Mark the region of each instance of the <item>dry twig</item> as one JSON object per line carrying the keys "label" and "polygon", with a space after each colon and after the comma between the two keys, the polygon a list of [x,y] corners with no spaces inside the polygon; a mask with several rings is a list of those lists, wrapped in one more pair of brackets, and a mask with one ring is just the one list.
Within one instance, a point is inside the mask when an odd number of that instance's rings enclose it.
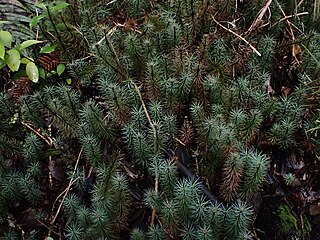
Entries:
{"label": "dry twig", "polygon": [[261,53],[251,44],[243,37],[231,30],[224,26],[215,19],[213,15],[211,15],[211,16],[215,23],[221,27],[234,35],[246,43],[258,56],[261,56]]}
{"label": "dry twig", "polygon": [[42,139],[50,146],[51,146],[51,143],[49,143],[54,141],[50,138],[50,142],[42,135],[36,130],[33,128],[28,124],[24,122],[22,122],[20,123],[29,129],[37,135]]}
{"label": "dry twig", "polygon": [[246,33],[246,34],[250,34],[254,29],[256,29],[262,20],[263,17],[267,11],[269,7],[272,2],[272,0],[268,0],[263,8],[260,10],[258,15],[254,21],[251,25]]}
{"label": "dry twig", "polygon": [[[64,201],[66,197],[70,190],[71,186],[75,183],[77,179],[74,179],[74,176],[76,172],[78,165],[80,159],[83,151],[83,149],[82,147],[78,155],[76,162],[71,178],[67,187],[63,192],[64,192],[64,194],[57,211],[53,218],[50,222],[50,227],[48,235],[50,236],[51,228],[54,223],[55,222],[58,215],[59,214],[62,207]],[[55,202],[56,202],[58,198],[62,196],[62,194],[60,194],[56,200]],[[53,207],[54,209],[54,204]]]}
{"label": "dry twig", "polygon": [[[153,131],[154,139],[155,142],[157,138],[157,130],[154,123],[152,121],[148,112],[145,104],[139,89],[136,83],[135,83],[131,80],[129,81],[133,84],[136,91],[139,97],[141,103],[144,110],[144,112],[149,123]],[[156,211],[154,207],[152,210],[151,222],[151,226],[155,225],[154,224],[155,215]],[[156,172],[155,181],[155,192],[158,192],[158,175]],[[154,147],[154,152],[156,152],[156,143]]]}

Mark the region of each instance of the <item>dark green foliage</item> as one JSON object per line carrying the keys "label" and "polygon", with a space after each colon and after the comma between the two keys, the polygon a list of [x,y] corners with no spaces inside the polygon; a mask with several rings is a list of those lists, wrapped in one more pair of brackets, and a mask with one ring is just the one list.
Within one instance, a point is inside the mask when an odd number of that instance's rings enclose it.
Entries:
{"label": "dark green foliage", "polygon": [[30,163],[30,164],[27,169],[27,173],[34,179],[38,179],[40,177],[41,171],[41,167],[39,162],[34,162]]}
{"label": "dark green foliage", "polygon": [[27,174],[19,178],[19,186],[20,190],[22,193],[27,199],[29,201],[32,203],[36,203],[39,200],[40,196],[40,192],[37,187],[38,187],[36,181],[34,181],[30,175]]}
{"label": "dark green foliage", "polygon": [[1,114],[5,114],[3,115],[8,117],[10,116],[12,117],[15,111],[14,110],[12,102],[10,101],[9,100],[8,96],[6,95],[2,92],[0,94],[0,104]]}
{"label": "dark green foliage", "polygon": [[1,197],[4,201],[15,200],[22,196],[21,195],[19,192],[19,188],[17,188],[18,183],[19,175],[18,173],[14,173],[8,174],[2,173],[1,176]]}
{"label": "dark green foliage", "polygon": [[149,1],[143,0],[129,0],[127,6],[127,11],[129,15],[129,16],[136,17],[140,16],[145,12],[148,7],[149,3]]}
{"label": "dark green foliage", "polygon": [[211,104],[220,104],[224,103],[225,100],[226,102],[224,91],[223,93],[224,88],[223,83],[220,78],[219,78],[215,76],[207,76],[204,80],[203,84],[206,91],[208,95],[208,98]]}
{"label": "dark green foliage", "polygon": [[98,165],[100,161],[101,163],[102,161],[102,152],[100,148],[100,144],[98,140],[94,135],[90,135],[92,134],[88,135],[82,136],[81,142],[83,147],[86,158],[92,165]]}
{"label": "dark green foliage", "polygon": [[78,119],[79,105],[79,98],[77,93],[66,86],[61,85],[54,88],[52,87],[45,87],[42,93],[39,92],[31,96],[30,100],[26,98],[25,102],[30,101],[30,105],[24,109],[25,111],[25,116],[32,116],[30,120],[35,117],[34,112],[40,111],[43,114],[49,115],[52,121],[53,126],[59,130],[61,135],[68,137],[72,137],[76,136],[76,126],[79,121]]}
{"label": "dark green foliage", "polygon": [[134,228],[136,229],[133,229],[130,235],[130,240],[143,240],[145,239],[143,231],[139,230],[141,229]]}
{"label": "dark green foliage", "polygon": [[160,195],[158,191],[157,193],[154,189],[149,189],[145,192],[144,197],[144,201],[148,207],[158,209],[156,210],[160,210],[161,209],[161,205],[163,200]]}
{"label": "dark green foliage", "polygon": [[201,240],[199,239],[207,240],[212,239],[214,235],[213,236],[213,231],[208,226],[204,225],[203,227],[199,227],[198,231],[197,232],[197,238],[195,239]]}
{"label": "dark green foliage", "polygon": [[178,177],[177,170],[174,164],[168,160],[161,159],[163,160],[160,162],[159,171],[159,185],[163,187],[164,191],[165,192],[171,196],[174,192],[174,188],[176,181],[177,183]]}
{"label": "dark green foliage", "polygon": [[165,240],[165,235],[163,230],[157,225],[155,226],[150,227],[147,233],[147,239],[150,240]]}
{"label": "dark green foliage", "polygon": [[188,225],[184,227],[181,234],[183,240],[192,240],[196,239],[197,235],[197,232],[194,225]]}
{"label": "dark green foliage", "polygon": [[77,223],[79,224],[80,228],[85,228],[91,224],[90,217],[90,210],[84,206],[80,206],[76,211],[76,215]]}
{"label": "dark green foliage", "polygon": [[19,239],[18,234],[16,231],[13,231],[9,230],[8,232],[4,233],[3,239],[6,240],[15,240]]}
{"label": "dark green foliage", "polygon": [[88,86],[91,82],[95,74],[96,69],[95,66],[91,65],[87,62],[80,60],[72,62],[69,67],[68,71],[70,75],[71,76],[79,81],[81,85],[86,86]]}
{"label": "dark green foliage", "polygon": [[[12,29],[15,44],[27,38],[43,40],[42,44],[28,48],[35,61],[40,50],[46,43],[58,46],[53,54],[59,56],[59,62],[50,61],[52,77],[40,80],[38,84],[32,84],[32,91],[18,100],[14,99],[17,75],[1,68],[0,119],[0,217],[6,232],[1,238],[14,239],[21,236],[10,230],[7,217],[12,215],[17,220],[22,217],[13,208],[44,210],[40,232],[55,238],[78,239],[167,239],[203,240],[208,239],[245,239],[262,238],[258,235],[267,231],[255,225],[252,207],[259,192],[268,189],[268,197],[273,198],[273,190],[264,182],[268,175],[279,186],[284,182],[292,184],[300,176],[291,176],[292,161],[285,156],[301,161],[307,166],[315,164],[319,154],[319,109],[318,105],[320,53],[318,46],[319,13],[314,12],[316,1],[270,1],[255,0],[245,1],[207,1],[193,0],[159,1],[136,0],[120,1],[74,0],[67,3],[44,1],[34,7],[31,1],[16,1],[17,7],[11,1],[9,10],[0,0],[0,9],[4,10],[4,18],[11,21],[8,25],[0,23],[2,28]],[[317,189],[307,183],[314,178],[307,167],[303,189]],[[16,221],[25,233],[25,238],[32,238],[32,228]],[[63,63],[67,69],[61,74],[56,74],[59,63]],[[29,15],[39,22],[29,29]],[[252,229],[260,229],[255,234],[253,238]],[[293,200],[285,193],[287,202]],[[295,186],[295,191],[301,190],[301,186]],[[19,33],[16,26],[22,26]]]}
{"label": "dark green foliage", "polygon": [[256,193],[256,192],[262,184],[265,179],[268,169],[269,162],[266,156],[262,154],[252,150],[248,150],[244,152],[242,157],[245,159],[244,170],[243,186],[241,195],[245,198],[252,196],[252,194]]}
{"label": "dark green foliage", "polygon": [[98,202],[92,210],[90,214],[90,219],[92,223],[92,225],[88,228],[88,232],[87,235],[93,237],[101,237],[109,239],[113,239],[114,234],[111,228],[111,220],[109,215],[109,211],[106,205],[102,202]]}
{"label": "dark green foliage", "polygon": [[108,193],[110,190],[112,182],[112,179],[116,171],[119,166],[119,161],[121,160],[121,156],[117,153],[113,153],[115,154],[110,155],[107,160],[105,164],[101,163],[99,165],[96,169],[97,179],[97,183],[94,187],[93,191],[93,195],[92,197],[94,201],[98,201],[101,199],[105,199],[105,197]]}
{"label": "dark green foliage", "polygon": [[20,201],[24,202],[26,201],[31,204],[36,204],[41,196],[37,182],[28,174],[24,174],[16,172],[10,171],[5,172],[0,172],[0,198],[1,202],[0,209],[0,221],[2,221],[9,207],[13,207],[16,202]]}
{"label": "dark green foliage", "polygon": [[[225,64],[231,61],[230,51],[229,53],[228,48],[226,41],[222,38],[219,38],[214,41],[213,42],[210,48],[210,58],[213,62],[219,66],[219,64]],[[219,69],[219,68],[220,67],[216,68]]]}
{"label": "dark green foliage", "polygon": [[211,228],[214,233],[214,239],[220,239],[224,232],[225,213],[226,211],[223,205],[218,203],[215,203],[210,206],[207,216],[209,219],[209,221]]}
{"label": "dark green foliage", "polygon": [[144,166],[146,166],[148,162],[149,157],[150,157],[152,150],[153,149],[152,146],[148,140],[146,134],[140,132],[136,132],[133,137],[131,151],[132,151],[136,161],[140,164]]}
{"label": "dark green foliage", "polygon": [[27,161],[28,160],[30,162],[34,162],[38,160],[42,157],[41,152],[42,151],[44,147],[43,144],[39,138],[39,137],[34,134],[31,134],[26,137],[25,142],[23,146],[23,155]]}
{"label": "dark green foliage", "polygon": [[[109,194],[112,207],[111,214],[113,216],[112,221],[116,223],[121,223],[125,223],[128,217],[130,206],[130,197],[128,189],[128,183],[126,179],[125,175],[124,175],[120,173],[115,173],[112,178],[111,183],[111,188]],[[122,228],[124,227],[123,224],[122,224],[118,227]]]}
{"label": "dark green foliage", "polygon": [[163,227],[172,234],[176,234],[179,223],[178,212],[178,208],[175,202],[171,200],[165,200],[160,208],[160,218],[163,224]]}
{"label": "dark green foliage", "polygon": [[284,120],[283,120],[279,123],[275,123],[272,127],[269,134],[269,138],[271,142],[278,145],[282,148],[287,148],[293,145],[294,144],[294,140],[295,126],[294,122],[293,122],[288,119]]}
{"label": "dark green foliage", "polygon": [[[106,108],[111,111],[111,115],[112,119],[116,122],[118,122],[122,123],[127,122],[127,117],[128,117],[127,113],[129,110],[128,104],[131,97],[128,93],[126,85],[125,87],[121,85],[114,80],[117,80],[112,78],[116,76],[105,76],[100,80],[99,85],[99,89],[101,92],[102,96],[106,101]],[[133,91],[133,89],[132,89],[128,91]]]}
{"label": "dark green foliage", "polygon": [[92,134],[99,137],[101,139],[111,139],[112,135],[113,135],[112,130],[108,125],[108,120],[107,116],[102,116],[104,115],[102,111],[98,105],[94,102],[89,101],[91,102],[86,102],[82,110],[79,114],[81,119],[82,120],[84,125],[83,127],[88,134]]}
{"label": "dark green foliage", "polygon": [[4,157],[7,154],[13,156],[11,155],[16,155],[20,153],[21,147],[19,143],[18,143],[16,139],[0,134],[0,152],[3,152]]}
{"label": "dark green foliage", "polygon": [[226,228],[226,237],[231,240],[232,239],[244,239],[247,234],[246,230],[251,220],[253,213],[252,209],[250,207],[246,206],[246,204],[240,201],[237,201],[231,205],[226,214],[225,224]]}
{"label": "dark green foliage", "polygon": [[67,213],[70,217],[74,217],[79,207],[80,203],[78,198],[75,194],[71,193],[66,196],[64,203],[63,203],[67,212]]}
{"label": "dark green foliage", "polygon": [[258,132],[263,120],[262,114],[258,111],[251,111],[246,117],[243,123],[243,128],[241,129],[243,133],[243,137],[246,139],[250,139],[254,134]]}
{"label": "dark green foliage", "polygon": [[84,229],[79,226],[75,223],[73,223],[69,224],[66,228],[66,232],[65,236],[67,239],[74,240],[78,240],[82,239],[82,237],[84,233]]}
{"label": "dark green foliage", "polygon": [[25,96],[27,95],[23,96],[22,95],[21,99],[23,103],[21,111],[22,111],[23,117],[26,121],[30,121],[38,127],[43,127],[44,121],[42,114],[42,106],[38,102],[33,96]]}
{"label": "dark green foliage", "polygon": [[183,180],[177,182],[174,192],[174,200],[179,203],[178,208],[179,214],[181,217],[182,222],[187,224],[191,223],[191,219],[190,217],[192,214],[192,206],[193,200],[200,197],[200,188],[199,184],[200,183],[195,180],[183,179]]}

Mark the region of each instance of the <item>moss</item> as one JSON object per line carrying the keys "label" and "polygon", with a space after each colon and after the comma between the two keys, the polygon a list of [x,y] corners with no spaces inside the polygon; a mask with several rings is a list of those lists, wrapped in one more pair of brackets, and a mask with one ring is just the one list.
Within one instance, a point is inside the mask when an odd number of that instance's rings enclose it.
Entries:
{"label": "moss", "polygon": [[[302,235],[302,232],[299,226],[300,223],[298,222],[297,218],[293,215],[291,210],[289,206],[285,205],[280,205],[277,211],[278,215],[280,219],[280,224],[278,230],[279,235],[282,237],[286,237],[286,239],[301,239]],[[312,230],[310,222],[305,218],[303,218],[304,230],[305,237],[306,236],[308,236]]]}

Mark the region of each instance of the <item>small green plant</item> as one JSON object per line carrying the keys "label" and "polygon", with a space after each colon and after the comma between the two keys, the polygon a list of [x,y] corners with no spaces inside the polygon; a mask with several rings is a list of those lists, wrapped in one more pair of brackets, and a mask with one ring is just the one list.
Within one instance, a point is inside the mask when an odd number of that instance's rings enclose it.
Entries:
{"label": "small green plant", "polygon": [[293,173],[289,173],[284,175],[284,179],[285,183],[289,186],[293,186],[295,182],[296,178],[294,174]]}
{"label": "small green plant", "polygon": [[303,218],[303,222],[304,228],[305,229],[301,230],[300,224],[296,217],[294,216],[294,212],[292,211],[288,205],[283,204],[279,206],[277,211],[280,221],[278,232],[281,237],[292,240],[301,239],[302,233],[302,231],[304,231],[304,235],[307,236],[310,234],[311,230],[311,226],[309,221],[305,218]]}
{"label": "small green plant", "polygon": [[19,66],[22,64],[26,65],[24,70],[31,81],[38,82],[39,76],[39,72],[34,60],[29,57],[25,50],[29,47],[33,45],[41,43],[43,41],[33,40],[35,39],[25,41],[20,44],[16,44],[13,48],[13,37],[9,31],[1,30],[0,33],[0,69],[6,66],[10,67],[9,68],[11,72],[16,72],[23,69]]}
{"label": "small green plant", "polygon": [[297,231],[298,229],[298,222],[296,218],[292,215],[291,210],[287,205],[280,205],[277,211],[280,219],[279,232],[280,235],[285,236],[291,235],[289,234],[294,231],[295,232],[299,235],[300,235],[299,231]]}
{"label": "small green plant", "polygon": [[[282,183],[293,184],[295,179],[286,156],[297,155],[302,148],[306,154],[305,165],[312,165],[318,150],[311,145],[310,150],[304,146],[306,132],[317,138],[319,114],[313,109],[306,109],[305,103],[319,99],[316,93],[305,96],[309,79],[317,87],[318,72],[315,64],[308,64],[320,55],[318,44],[320,38],[306,32],[313,29],[304,18],[311,16],[310,0],[293,9],[289,1],[267,1],[266,6],[261,0],[241,1],[154,1],[138,0],[118,1],[74,0],[67,3],[62,1],[37,1],[24,19],[28,30],[38,33],[21,39],[15,36],[14,31],[1,21],[1,26],[5,26],[0,35],[0,63],[5,76],[0,75],[0,152],[0,220],[7,234],[0,233],[0,238],[13,239],[25,232],[25,239],[34,239],[34,229],[19,221],[27,208],[43,213],[43,217],[33,217],[43,223],[37,239],[108,239],[154,240],[171,239],[197,240],[252,239],[269,230],[254,225],[256,205],[264,190],[273,191],[276,183],[280,189]],[[289,193],[292,189],[284,185],[284,194],[293,208],[283,205],[277,209],[280,228],[279,234],[272,229],[268,239],[280,238],[297,239],[309,234],[311,229],[308,220],[293,211],[297,209]],[[40,84],[32,84],[33,90],[12,100],[12,96],[25,86],[11,79],[19,74],[28,75],[33,82],[44,79]],[[301,58],[291,48],[303,42],[310,52]],[[258,216],[275,205],[261,204]],[[276,174],[287,165],[287,176]],[[264,15],[260,15],[258,10],[271,8]],[[14,230],[8,219],[9,214],[13,216]],[[290,93],[282,94],[282,90],[289,87]],[[272,194],[270,198],[279,200],[279,195]],[[317,119],[315,124],[306,124],[313,119]],[[293,29],[289,29],[288,21],[292,22]],[[6,7],[0,4],[0,11]]]}

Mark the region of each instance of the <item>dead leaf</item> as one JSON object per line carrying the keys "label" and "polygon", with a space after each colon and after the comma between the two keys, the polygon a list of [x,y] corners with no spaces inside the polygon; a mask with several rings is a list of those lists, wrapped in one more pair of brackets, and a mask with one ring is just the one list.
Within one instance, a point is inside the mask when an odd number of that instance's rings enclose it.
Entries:
{"label": "dead leaf", "polygon": [[301,47],[297,44],[293,44],[292,47],[292,55],[295,57],[301,53]]}
{"label": "dead leaf", "polygon": [[320,206],[316,205],[310,205],[309,212],[311,215],[316,216],[314,215],[319,215],[320,213]]}

